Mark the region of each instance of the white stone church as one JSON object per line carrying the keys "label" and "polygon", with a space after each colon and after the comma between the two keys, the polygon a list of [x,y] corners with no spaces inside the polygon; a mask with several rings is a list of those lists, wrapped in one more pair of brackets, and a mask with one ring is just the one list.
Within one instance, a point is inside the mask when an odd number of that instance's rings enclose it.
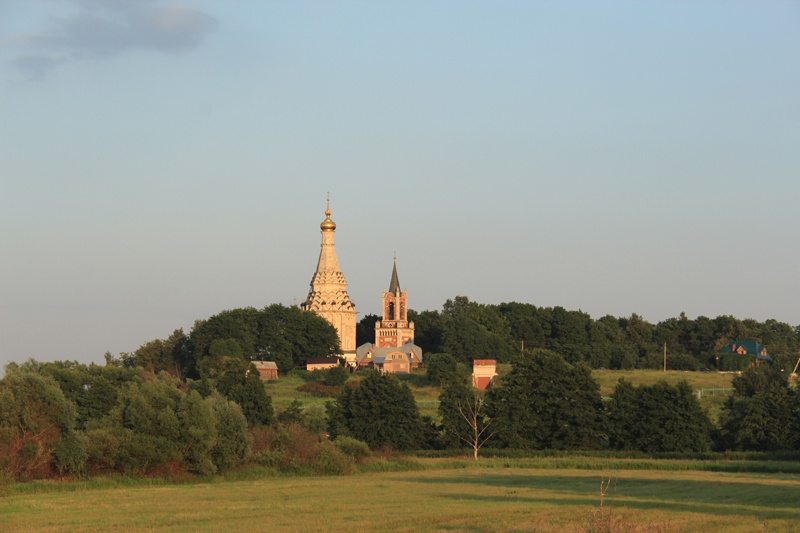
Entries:
{"label": "white stone church", "polygon": [[345,361],[350,367],[375,368],[383,372],[408,372],[422,363],[422,349],[414,343],[414,323],[408,320],[407,293],[400,288],[395,259],[389,289],[383,292],[383,319],[375,323],[375,343],[364,343],[356,349],[356,309],[347,292],[347,283],[339,265],[334,243],[335,223],[331,220],[329,203],[325,212],[326,218],[320,225],[322,240],[320,256],[307,298],[301,305],[302,309],[314,311],[327,320],[337,329]]}

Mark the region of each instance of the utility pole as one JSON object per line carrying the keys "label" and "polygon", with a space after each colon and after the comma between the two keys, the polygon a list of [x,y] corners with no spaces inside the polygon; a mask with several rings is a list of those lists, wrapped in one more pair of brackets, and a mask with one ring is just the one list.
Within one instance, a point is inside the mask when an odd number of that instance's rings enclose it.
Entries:
{"label": "utility pole", "polygon": [[666,358],[667,354],[667,344],[665,340],[664,344],[664,348],[663,365],[663,371],[666,372],[667,370]]}

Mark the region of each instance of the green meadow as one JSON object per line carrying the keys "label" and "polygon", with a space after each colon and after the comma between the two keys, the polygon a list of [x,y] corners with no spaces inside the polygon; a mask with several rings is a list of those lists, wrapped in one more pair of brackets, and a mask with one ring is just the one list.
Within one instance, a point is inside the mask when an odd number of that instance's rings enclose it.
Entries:
{"label": "green meadow", "polygon": [[[350,477],[265,477],[265,472],[244,471],[199,482],[172,484],[157,480],[131,481],[127,486],[124,478],[65,483],[20,484],[7,489],[0,499],[0,530],[7,531],[346,531],[552,531],[556,532],[703,531],[800,531],[800,474],[738,472],[735,462],[716,470],[713,461],[698,461],[694,471],[690,462],[661,462],[658,470],[645,469],[648,462],[607,461],[591,459],[581,467],[557,467],[557,460],[483,460],[476,464],[459,460],[408,459],[402,472],[363,471]],[[601,510],[600,482],[604,481],[605,493]],[[380,470],[380,463],[373,463],[368,470]]]}

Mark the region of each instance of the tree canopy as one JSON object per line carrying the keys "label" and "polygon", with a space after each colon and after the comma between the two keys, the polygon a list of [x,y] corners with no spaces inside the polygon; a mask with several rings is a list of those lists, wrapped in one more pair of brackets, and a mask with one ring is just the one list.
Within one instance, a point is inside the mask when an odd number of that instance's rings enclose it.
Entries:
{"label": "tree canopy", "polygon": [[472,302],[465,295],[446,300],[441,311],[409,312],[409,319],[415,321],[415,341],[427,353],[449,353],[462,362],[488,358],[508,363],[524,349],[543,348],[560,353],[571,363],[585,362],[593,368],[631,369],[661,368],[663,364],[663,350],[666,343],[668,369],[695,370],[719,365],[717,356],[721,348],[735,340],[751,339],[759,341],[767,347],[779,367],[790,371],[800,355],[800,328],[771,319],[762,323],[749,319],[742,320],[729,316],[688,318],[685,314],[653,324],[634,312],[628,317],[603,316],[595,320],[580,310],[567,310],[561,307],[538,307],[532,304],[512,302],[495,305]]}
{"label": "tree canopy", "polygon": [[423,428],[417,404],[409,387],[392,374],[381,374],[375,371],[369,371],[363,380],[345,386],[342,392],[335,401],[328,404],[329,422],[329,431],[332,437],[349,436],[365,442],[372,448],[388,445],[399,450],[405,450],[420,447],[423,435]]}
{"label": "tree canopy", "polygon": [[687,382],[683,381],[674,386],[662,381],[653,385],[644,385],[636,387],[623,379],[617,385],[610,401],[607,406],[608,415],[609,447],[626,450],[638,450],[650,453],[663,452],[678,452],[707,451],[711,449],[711,423],[698,402]]}
{"label": "tree canopy", "polygon": [[189,336],[189,362],[184,370],[184,376],[195,377],[211,373],[222,364],[226,356],[248,361],[274,360],[282,373],[294,367],[303,365],[306,359],[312,357],[324,357],[341,352],[337,332],[331,324],[314,312],[301,310],[297,307],[287,307],[280,304],[273,304],[262,309],[246,308],[224,311],[205,320],[196,322]]}
{"label": "tree canopy", "polygon": [[582,365],[573,366],[557,353],[542,349],[534,349],[515,360],[511,372],[502,379],[500,386],[490,389],[487,398],[486,414],[492,419],[496,435],[493,442],[507,447],[529,449],[599,449],[605,441],[604,414],[599,385],[592,377],[588,366]]}
{"label": "tree canopy", "polygon": [[786,375],[775,365],[763,365],[747,369],[733,380],[734,393],[726,400],[720,419],[721,431],[721,444],[725,449],[765,451],[797,449],[800,444],[800,396],[795,389],[790,389]]}

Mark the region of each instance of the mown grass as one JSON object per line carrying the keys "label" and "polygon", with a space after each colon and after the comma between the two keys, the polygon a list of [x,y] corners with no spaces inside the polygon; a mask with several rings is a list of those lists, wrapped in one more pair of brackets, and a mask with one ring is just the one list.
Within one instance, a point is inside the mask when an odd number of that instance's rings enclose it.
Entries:
{"label": "mown grass", "polygon": [[316,405],[323,405],[332,398],[319,397],[297,390],[306,383],[302,378],[296,375],[281,375],[278,380],[272,380],[264,382],[267,392],[271,396],[274,409],[282,409],[287,407],[295,400],[301,401],[305,406]]}
{"label": "mown grass", "polygon": [[601,395],[606,396],[611,395],[620,378],[623,378],[636,386],[655,384],[661,380],[673,385],[683,380],[687,381],[693,390],[702,389],[709,389],[730,388],[734,373],[709,372],[677,371],[637,370],[593,370],[592,376],[599,383],[601,390]]}
{"label": "mown grass", "polygon": [[[279,477],[234,478],[242,473],[191,484],[84,486],[80,490],[12,493],[0,499],[0,528],[4,531],[130,531],[149,530],[214,531],[225,530],[252,531],[534,531],[797,531],[800,500],[800,475],[764,474],[676,470],[628,469],[623,465],[591,459],[597,469],[563,468],[531,461],[482,460],[476,465],[465,460],[408,460],[417,467],[400,471],[375,471],[339,478]],[[601,513],[599,509],[601,479],[611,480]],[[398,463],[386,460],[382,467]]]}

